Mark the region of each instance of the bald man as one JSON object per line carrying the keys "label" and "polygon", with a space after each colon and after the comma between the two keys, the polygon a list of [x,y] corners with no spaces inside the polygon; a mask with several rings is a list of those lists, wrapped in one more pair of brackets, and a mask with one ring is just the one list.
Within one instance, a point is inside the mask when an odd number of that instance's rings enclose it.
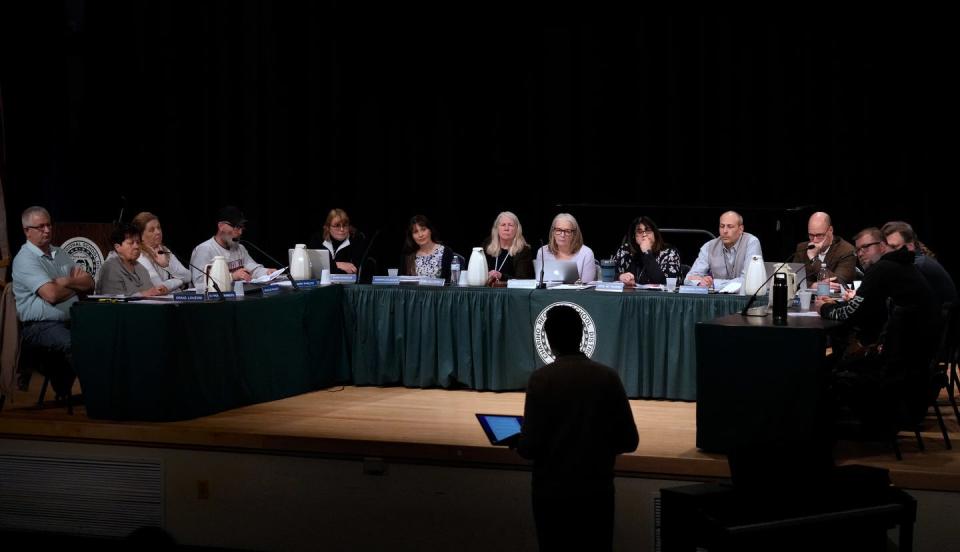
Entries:
{"label": "bald man", "polygon": [[757,255],[762,256],[761,244],[757,237],[744,231],[743,217],[735,211],[727,211],[720,216],[719,237],[705,243],[701,248],[698,256],[687,275],[685,281],[693,285],[721,288],[731,281],[743,282],[746,269],[752,256]]}
{"label": "bald man", "polygon": [[803,263],[807,277],[807,282],[812,288],[817,285],[818,275],[822,267],[826,267],[828,271],[827,277],[835,277],[840,282],[832,281],[833,287],[839,288],[839,284],[851,284],[856,276],[856,264],[857,260],[853,245],[838,236],[834,235],[831,217],[826,212],[816,212],[809,217],[808,224],[808,241],[800,242],[791,261],[797,263]]}

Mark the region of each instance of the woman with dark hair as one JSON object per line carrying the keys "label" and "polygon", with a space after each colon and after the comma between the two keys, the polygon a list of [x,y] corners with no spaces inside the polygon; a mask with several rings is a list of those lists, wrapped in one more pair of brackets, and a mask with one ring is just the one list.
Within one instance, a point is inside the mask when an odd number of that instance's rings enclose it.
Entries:
{"label": "woman with dark hair", "polygon": [[452,249],[434,240],[434,229],[432,223],[424,215],[416,215],[409,220],[403,250],[402,275],[430,277],[448,280],[450,276],[450,267],[454,253]]}
{"label": "woman with dark hair", "polygon": [[678,277],[680,270],[680,259],[678,251],[664,242],[658,227],[653,220],[645,216],[640,216],[633,220],[621,246],[614,256],[621,283],[638,285],[647,284],[665,284],[668,277]]}
{"label": "woman with dark hair", "polygon": [[318,232],[312,236],[308,242],[308,249],[324,249],[328,251],[330,259],[330,273],[335,274],[357,274],[366,248],[364,240],[357,236],[356,228],[351,225],[349,217],[343,209],[335,208],[329,212],[323,227],[322,234]]}

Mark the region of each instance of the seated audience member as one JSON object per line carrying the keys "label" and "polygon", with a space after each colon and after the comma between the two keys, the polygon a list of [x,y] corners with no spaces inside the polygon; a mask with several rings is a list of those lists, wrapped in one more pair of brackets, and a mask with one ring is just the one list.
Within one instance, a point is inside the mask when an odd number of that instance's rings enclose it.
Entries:
{"label": "seated audience member", "polygon": [[571,307],[563,305],[549,309],[543,329],[556,360],[534,371],[527,385],[522,428],[516,443],[519,455],[533,461],[532,486],[533,510],[540,550],[611,550],[614,525],[614,467],[617,454],[633,451],[638,445],[638,432],[624,388],[618,375],[615,371],[586,357],[580,349],[584,327],[579,313]]}
{"label": "seated audience member", "polygon": [[343,209],[335,208],[329,212],[323,227],[322,233],[313,234],[308,243],[308,249],[326,249],[330,256],[330,271],[334,274],[357,274],[367,247],[364,239],[358,237],[356,229],[351,225],[349,217]]}
{"label": "seated audience member", "polygon": [[[420,215],[415,215],[409,221],[404,243],[401,275],[439,278],[450,280],[450,267],[454,254],[453,250],[449,247],[434,241],[434,227],[427,217]],[[461,270],[465,271],[467,267],[463,266]]]}
{"label": "seated audience member", "polygon": [[206,287],[206,276],[198,271],[212,262],[215,256],[224,256],[234,281],[249,281],[274,272],[276,268],[265,268],[251,258],[244,246],[237,241],[242,235],[247,221],[240,210],[233,206],[228,206],[221,209],[218,214],[217,233],[210,239],[196,246],[192,252],[190,264],[198,269],[191,269],[195,288],[201,289]]}
{"label": "seated audience member", "polygon": [[191,282],[190,272],[170,250],[166,248],[163,242],[163,233],[158,217],[150,212],[141,212],[132,219],[131,223],[140,233],[140,246],[141,254],[138,261],[147,271],[154,286],[162,286],[171,292],[183,288]]}
{"label": "seated audience member", "polygon": [[96,288],[97,294],[132,296],[153,296],[167,294],[167,289],[162,285],[154,286],[147,271],[139,262],[141,254],[140,243],[140,233],[134,226],[121,223],[111,234],[111,242],[113,246],[115,255],[108,258],[100,268]]}
{"label": "seated audience member", "polygon": [[808,240],[798,244],[791,262],[804,264],[807,282],[809,286],[816,287],[821,268],[826,267],[828,278],[835,277],[840,280],[830,282],[835,289],[839,289],[841,284],[846,285],[852,283],[856,276],[856,256],[853,245],[842,238],[834,235],[831,218],[826,212],[816,212],[809,217],[808,224]]}
{"label": "seated audience member", "polygon": [[541,261],[574,261],[577,265],[581,282],[591,282],[596,280],[596,265],[594,253],[588,246],[584,245],[583,237],[576,220],[573,216],[567,213],[560,213],[554,217],[551,226],[548,244],[538,250],[537,259]]}
{"label": "seated audience member", "polygon": [[815,307],[823,318],[844,321],[843,326],[832,331],[835,358],[827,396],[837,408],[847,408],[861,420],[865,431],[881,436],[890,434],[900,413],[924,409],[929,381],[928,367],[936,346],[940,325],[940,308],[929,285],[914,264],[913,253],[906,249],[891,250],[886,247],[881,230],[867,227],[854,238],[857,255],[865,271],[861,285],[857,291],[845,291],[845,302],[818,296]]}
{"label": "seated audience member", "polygon": [[[63,355],[69,377],[50,377],[58,396],[68,395],[73,381],[71,362],[70,308],[78,300],[78,296],[93,291],[94,279],[62,249],[52,245],[54,230],[50,215],[47,210],[39,206],[31,206],[24,211],[21,218],[22,226],[27,240],[13,260],[12,281],[18,319],[22,322],[21,339],[23,344]],[[21,387],[29,383],[29,374],[22,374]]]}
{"label": "seated audience member", "polygon": [[744,232],[743,218],[735,211],[727,211],[720,216],[719,237],[705,243],[701,248],[698,256],[686,277],[687,282],[702,286],[719,288],[731,281],[743,282],[752,255],[762,256],[761,244],[758,238],[751,234]]}
{"label": "seated audience member", "polygon": [[958,295],[954,281],[950,275],[934,257],[932,253],[917,239],[916,234],[910,224],[900,221],[893,221],[885,224],[881,230],[884,236],[887,248],[891,250],[905,248],[914,254],[914,264],[930,285],[940,304],[957,303]]}
{"label": "seated audience member", "polygon": [[525,240],[523,234],[522,227],[516,215],[508,211],[504,211],[499,214],[495,220],[489,237],[485,241],[483,245],[486,255],[489,271],[488,275],[490,280],[505,281],[513,278],[526,279],[534,278],[532,261],[533,255],[532,250]]}
{"label": "seated audience member", "polygon": [[636,284],[665,284],[668,277],[678,277],[680,270],[680,256],[676,249],[665,244],[659,229],[653,220],[644,216],[634,218],[624,242],[614,256],[619,274],[619,280],[629,285]]}

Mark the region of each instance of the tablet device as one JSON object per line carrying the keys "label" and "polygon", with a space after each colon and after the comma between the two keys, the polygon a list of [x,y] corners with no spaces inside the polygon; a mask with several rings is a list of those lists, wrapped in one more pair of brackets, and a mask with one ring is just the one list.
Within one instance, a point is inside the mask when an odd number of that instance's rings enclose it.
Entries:
{"label": "tablet device", "polygon": [[513,415],[508,415],[486,414],[477,413],[476,416],[488,439],[492,445],[499,446],[506,446],[510,443],[506,442],[520,433],[523,420],[523,416]]}

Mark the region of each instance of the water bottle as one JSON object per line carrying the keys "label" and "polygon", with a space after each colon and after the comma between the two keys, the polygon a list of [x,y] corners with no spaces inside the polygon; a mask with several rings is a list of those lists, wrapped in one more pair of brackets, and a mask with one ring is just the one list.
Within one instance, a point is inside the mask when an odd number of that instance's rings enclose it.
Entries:
{"label": "water bottle", "polygon": [[776,324],[786,324],[787,320],[787,281],[786,274],[778,272],[774,276],[772,296],[773,300],[772,308],[773,314],[773,322]]}
{"label": "water bottle", "polygon": [[823,264],[817,274],[817,296],[827,296],[831,293],[829,281],[829,269]]}
{"label": "water bottle", "polygon": [[455,254],[451,263],[450,278],[450,286],[457,286],[459,282],[460,276],[460,269],[459,258]]}

